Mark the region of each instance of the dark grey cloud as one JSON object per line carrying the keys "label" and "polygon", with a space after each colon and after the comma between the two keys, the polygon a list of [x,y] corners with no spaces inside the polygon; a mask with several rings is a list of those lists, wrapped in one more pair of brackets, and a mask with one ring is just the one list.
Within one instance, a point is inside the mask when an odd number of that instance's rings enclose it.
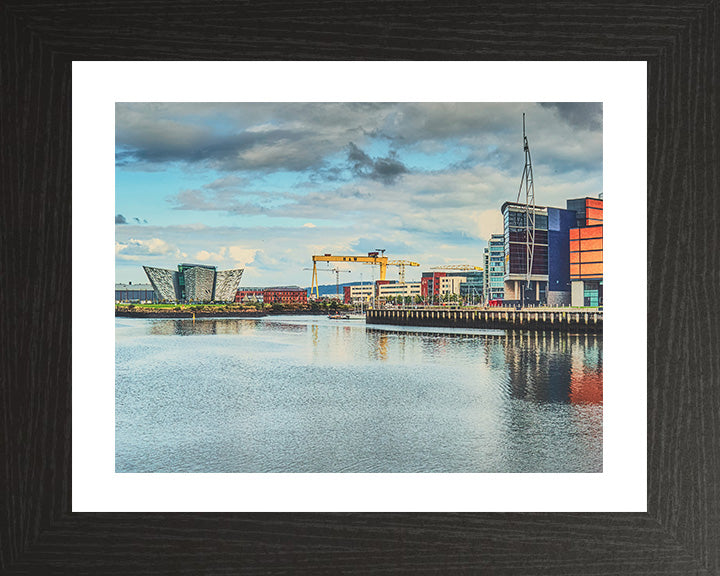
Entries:
{"label": "dark grey cloud", "polygon": [[400,176],[409,172],[406,166],[397,158],[397,153],[393,151],[386,157],[372,158],[351,141],[348,147],[348,162],[352,173],[356,176],[367,178],[381,182],[385,184],[393,184]]}
{"label": "dark grey cloud", "polygon": [[118,132],[116,139],[116,163],[120,168],[136,164],[156,164],[168,162],[176,162],[192,164],[204,164],[211,168],[222,170],[302,170],[321,163],[322,156],[310,146],[299,146],[300,142],[307,141],[308,136],[301,131],[285,130],[272,130],[264,132],[244,132],[232,134],[215,134],[204,129],[188,130],[179,138],[164,137],[157,132],[166,130],[160,123],[154,130],[150,125],[139,130],[127,129]]}
{"label": "dark grey cloud", "polygon": [[[116,109],[116,165],[124,170],[156,171],[171,162],[189,168],[208,168],[225,172],[229,181],[217,183],[217,187],[227,190],[231,179],[237,179],[238,190],[252,188],[267,175],[283,171],[296,173],[298,180],[290,186],[313,189],[331,183],[339,184],[357,178],[389,185],[412,173],[455,172],[483,165],[510,172],[523,165],[522,134],[522,113],[527,112],[528,133],[534,161],[551,173],[602,170],[602,103],[331,103],[176,103],[166,104],[120,103]],[[380,142],[394,151],[383,157],[372,157],[372,142]],[[422,158],[446,158],[448,162],[443,167]]]}
{"label": "dark grey cloud", "polygon": [[557,103],[540,103],[541,107],[553,110],[557,116],[569,124],[581,128],[594,131],[602,130],[603,110],[601,102],[559,102]]}
{"label": "dark grey cloud", "polygon": [[115,224],[127,224],[127,221],[125,217],[121,214],[116,214],[115,219]]}

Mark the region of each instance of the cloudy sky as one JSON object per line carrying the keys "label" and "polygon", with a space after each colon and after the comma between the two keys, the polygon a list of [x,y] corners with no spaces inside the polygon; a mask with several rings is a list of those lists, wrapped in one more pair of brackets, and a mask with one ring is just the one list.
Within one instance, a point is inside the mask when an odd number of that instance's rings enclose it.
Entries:
{"label": "cloudy sky", "polygon": [[[482,265],[482,253],[490,233],[501,232],[500,205],[517,198],[523,167],[522,116],[524,111],[534,171],[536,204],[563,207],[566,199],[602,193],[602,107],[600,103],[404,103],[117,103],[116,108],[116,282],[147,282],[141,265],[174,268],[181,262],[207,263],[222,269],[244,267],[243,286],[265,286],[287,284],[310,285],[312,254],[362,255],[381,248],[390,259],[416,260],[422,267],[407,270],[407,280],[419,279],[420,272],[444,264]],[[342,282],[372,280],[374,267],[355,265],[340,277]],[[320,283],[334,283],[334,274],[320,274]],[[390,269],[389,278],[397,278],[396,269]]]}

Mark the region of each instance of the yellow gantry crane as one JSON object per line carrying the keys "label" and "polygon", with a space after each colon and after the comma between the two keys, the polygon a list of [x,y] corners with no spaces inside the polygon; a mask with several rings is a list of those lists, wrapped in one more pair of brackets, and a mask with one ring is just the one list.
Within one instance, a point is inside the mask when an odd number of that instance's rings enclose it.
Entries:
{"label": "yellow gantry crane", "polygon": [[400,283],[403,284],[405,283],[405,266],[411,266],[416,267],[421,265],[416,262],[405,260],[395,260],[393,261],[388,261],[386,265],[399,266],[399,273]]}
{"label": "yellow gantry crane", "polygon": [[315,297],[319,297],[316,262],[327,262],[366,263],[380,266],[380,280],[385,280],[388,261],[388,258],[384,256],[379,256],[380,252],[376,252],[369,252],[367,256],[339,256],[330,254],[316,255],[312,255],[313,267],[313,273],[311,287],[311,297],[314,289]]}
{"label": "yellow gantry crane", "polygon": [[[339,296],[339,273],[349,273],[352,271],[336,268],[329,268],[325,269],[321,268],[320,271],[333,272],[336,276],[336,295]],[[304,270],[313,270],[314,276],[317,272],[317,270],[314,266],[314,268],[304,268]]]}

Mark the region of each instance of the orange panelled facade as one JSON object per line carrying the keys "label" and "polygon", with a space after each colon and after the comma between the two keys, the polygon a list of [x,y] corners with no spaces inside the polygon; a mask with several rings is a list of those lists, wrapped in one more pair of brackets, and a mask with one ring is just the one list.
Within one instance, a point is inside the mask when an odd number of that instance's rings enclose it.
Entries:
{"label": "orange panelled facade", "polygon": [[595,279],[602,280],[603,274],[603,201],[598,199],[585,198],[585,227],[569,229],[570,243],[570,280],[582,280]]}
{"label": "orange panelled facade", "polygon": [[603,204],[602,200],[587,198],[585,202],[585,210],[586,226],[593,226],[602,224],[603,220]]}

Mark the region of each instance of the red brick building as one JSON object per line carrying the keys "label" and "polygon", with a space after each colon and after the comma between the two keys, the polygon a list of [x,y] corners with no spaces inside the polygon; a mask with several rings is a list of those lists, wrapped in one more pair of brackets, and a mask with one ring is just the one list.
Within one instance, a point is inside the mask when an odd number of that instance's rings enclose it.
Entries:
{"label": "red brick building", "polygon": [[249,288],[237,290],[234,301],[237,303],[252,302],[263,302],[263,294],[264,290],[261,288]]}
{"label": "red brick building", "polygon": [[298,303],[303,304],[307,303],[307,290],[296,286],[284,287],[266,288],[263,292],[263,301],[266,303],[283,303],[281,304]]}

